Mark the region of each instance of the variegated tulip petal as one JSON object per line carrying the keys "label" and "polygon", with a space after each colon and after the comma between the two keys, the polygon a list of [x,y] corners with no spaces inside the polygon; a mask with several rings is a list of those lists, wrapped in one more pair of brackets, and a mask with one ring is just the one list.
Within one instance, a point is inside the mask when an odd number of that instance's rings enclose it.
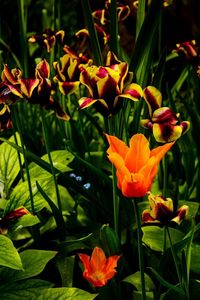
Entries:
{"label": "variegated tulip petal", "polygon": [[86,108],[92,105],[99,100],[91,98],[85,97],[81,97],[83,98],[79,99],[78,104],[79,102],[79,110],[85,108]]}
{"label": "variegated tulip petal", "polygon": [[65,31],[64,30],[60,30],[58,31],[57,31],[55,35],[56,39],[57,40],[61,42],[62,44],[64,39],[65,33]]}
{"label": "variegated tulip petal", "polygon": [[189,208],[187,205],[184,205],[178,209],[176,217],[173,218],[172,221],[177,223],[178,224],[182,223],[181,222],[186,216],[188,212]]}
{"label": "variegated tulip petal", "polygon": [[189,129],[190,127],[190,122],[188,121],[182,121],[180,124],[180,125],[182,128],[182,134],[186,133]]}
{"label": "variegated tulip petal", "polygon": [[160,107],[153,112],[152,117],[152,122],[159,123],[169,123],[175,125],[176,125],[178,121],[177,114],[176,114],[168,107]]}
{"label": "variegated tulip petal", "polygon": [[51,37],[44,39],[44,43],[46,48],[47,53],[50,53],[50,50],[55,46],[56,40],[55,36],[51,36]]}
{"label": "variegated tulip petal", "polygon": [[39,79],[21,79],[20,81],[20,85],[22,93],[28,98],[30,98],[32,94],[34,89],[36,88],[39,83]]}
{"label": "variegated tulip petal", "polygon": [[153,124],[151,120],[152,119],[142,119],[144,120],[140,120],[140,124],[141,126],[146,128],[152,130],[153,126]]}
{"label": "variegated tulip petal", "polygon": [[152,117],[152,113],[161,106],[162,102],[162,95],[160,91],[156,88],[153,86],[149,86],[144,89],[144,98],[148,106],[149,110],[150,117],[151,115]]}
{"label": "variegated tulip petal", "polygon": [[44,58],[40,63],[38,63],[35,70],[35,74],[36,78],[40,79],[41,78],[49,78],[50,74],[50,67],[48,63]]}
{"label": "variegated tulip petal", "polygon": [[155,138],[156,141],[160,143],[172,142],[177,140],[182,134],[182,127],[179,125],[164,124],[160,123],[154,123],[153,126],[153,134]]}
{"label": "variegated tulip petal", "polygon": [[22,92],[21,91],[19,87],[20,86],[14,85],[6,84],[9,89],[11,92],[12,93],[16,96],[22,98],[23,98]]}
{"label": "variegated tulip petal", "polygon": [[106,66],[110,66],[118,64],[122,63],[121,62],[114,53],[115,52],[109,51],[107,55],[106,62]]}
{"label": "variegated tulip petal", "polygon": [[60,92],[65,95],[69,95],[75,92],[78,88],[80,83],[79,81],[71,82],[61,82],[59,81],[58,83]]}
{"label": "variegated tulip petal", "polygon": [[107,102],[107,103],[109,107],[109,103],[112,105],[110,105],[112,108],[114,100],[116,95],[120,93],[119,89],[116,82],[115,78],[112,77],[108,75],[100,80],[98,80],[97,85],[98,93],[99,97],[103,99]]}
{"label": "variegated tulip petal", "polygon": [[126,19],[129,15],[130,13],[130,9],[128,5],[121,5],[117,7],[117,17],[118,21],[122,21]]}
{"label": "variegated tulip petal", "polygon": [[143,93],[142,89],[138,84],[134,83],[133,83],[129,85],[128,85],[124,91],[119,97],[122,97],[127,98],[134,101],[137,101],[142,97]]}
{"label": "variegated tulip petal", "polygon": [[2,73],[1,77],[3,81],[5,81],[10,84],[15,85],[19,83],[19,79],[21,78],[22,73],[18,68],[12,69],[10,72],[10,69],[9,69],[7,64],[5,64]]}

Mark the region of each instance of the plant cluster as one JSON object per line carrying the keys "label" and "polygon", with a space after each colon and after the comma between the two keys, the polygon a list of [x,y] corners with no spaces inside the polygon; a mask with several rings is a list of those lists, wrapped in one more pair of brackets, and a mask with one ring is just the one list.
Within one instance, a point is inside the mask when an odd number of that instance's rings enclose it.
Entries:
{"label": "plant cluster", "polygon": [[[92,299],[109,300],[133,299],[137,300],[198,299],[200,274],[199,212],[200,144],[199,140],[200,124],[199,114],[200,110],[200,66],[198,42],[192,34],[187,40],[179,40],[170,46],[165,44],[163,37],[163,24],[167,15],[175,11],[176,1],[145,0],[133,1],[102,0],[97,2],[86,0],[78,1],[68,4],[63,1],[20,1],[14,1],[14,7],[18,9],[18,16],[6,24],[3,17],[0,57],[1,68],[0,93],[0,294],[2,300],[44,299]],[[8,29],[15,31],[18,20],[19,40],[18,47],[7,38]],[[9,1],[4,1],[3,9],[9,7]]]}

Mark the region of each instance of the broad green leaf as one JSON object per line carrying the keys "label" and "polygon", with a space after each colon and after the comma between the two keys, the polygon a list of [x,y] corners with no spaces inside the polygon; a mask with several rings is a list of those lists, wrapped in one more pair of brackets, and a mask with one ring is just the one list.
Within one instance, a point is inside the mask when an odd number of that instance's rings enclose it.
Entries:
{"label": "broad green leaf", "polygon": [[74,272],[74,268],[75,256],[71,256],[67,257],[63,256],[59,255],[61,256],[57,256],[56,261],[56,265],[59,271],[62,281],[62,287],[72,287],[73,281]]}
{"label": "broad green leaf", "polygon": [[[32,210],[30,198],[30,194],[27,181],[24,182],[20,183],[13,189],[13,190],[7,203],[6,210],[5,208],[6,212],[7,212],[11,211],[18,207],[23,206],[25,206],[28,210]],[[41,209],[45,207],[49,207],[47,203],[43,198],[38,189],[36,184],[36,180],[34,183],[32,180],[31,184],[34,203],[34,208],[36,212],[41,210]],[[52,193],[54,193],[54,191],[53,178],[49,178],[45,180],[39,180],[39,182],[42,188],[47,195],[51,197]]]}
{"label": "broad green leaf", "polygon": [[92,294],[78,288],[48,288],[50,289],[43,290],[41,295],[37,298],[33,298],[32,300],[56,300],[54,299],[61,300],[92,300],[98,295],[96,294]]}
{"label": "broad green leaf", "polygon": [[[68,168],[68,164],[72,162],[74,158],[73,154],[66,150],[57,150],[51,152],[51,156],[53,164],[54,167],[61,172],[67,172],[71,170],[72,170],[69,166]],[[35,163],[31,163],[29,166],[30,174],[31,179],[35,178],[39,179],[44,178],[51,176],[51,173],[48,172]],[[49,159],[47,154],[46,154],[40,158],[43,160],[49,163]]]}
{"label": "broad green leaf", "polygon": [[[133,299],[136,300],[142,300],[142,293],[139,291],[133,291]],[[154,293],[152,292],[146,292],[146,300],[154,300]]]}
{"label": "broad green leaf", "polygon": [[191,270],[196,273],[200,274],[200,245],[195,243],[193,243],[191,247],[192,248],[191,251]]}
{"label": "broad green leaf", "polygon": [[39,250],[33,249],[29,249],[20,253],[21,261],[23,266],[23,270],[12,270],[8,268],[3,268],[0,272],[2,282],[11,282],[18,281],[23,279],[27,279],[31,277],[36,276],[41,273],[44,269],[47,263],[53,258],[54,258],[57,253],[56,251]]}
{"label": "broad green leaf", "polygon": [[[5,194],[7,194],[13,182],[18,174],[20,170],[20,166],[18,156],[17,150],[16,150],[5,142],[0,145],[0,180],[4,185],[4,190]],[[13,136],[8,140],[11,142],[15,143],[15,140]],[[20,142],[18,134],[16,134],[17,142],[20,146]],[[20,153],[21,162],[23,163],[23,157]]]}
{"label": "broad green leaf", "polygon": [[[131,284],[139,291],[141,291],[141,278],[140,271],[138,271],[135,273],[130,275],[124,279],[123,280],[123,281]],[[144,274],[145,278],[145,285],[146,291],[150,292],[151,291],[155,290],[155,287],[153,282],[151,278],[146,273]]]}
{"label": "broad green leaf", "polygon": [[41,222],[40,221],[39,218],[35,215],[29,214],[22,216],[16,223],[14,227],[15,231],[16,230],[19,228],[29,227],[37,224]]}
{"label": "broad green leaf", "polygon": [[22,270],[23,268],[21,260],[19,255],[11,240],[7,237],[3,235],[0,235],[0,265],[3,266],[13,269],[18,270]]}
{"label": "broad green leaf", "polygon": [[[153,250],[156,251],[163,251],[164,241],[164,228],[161,228],[158,226],[151,225],[153,226],[146,226],[142,227],[143,235],[143,239],[142,237],[143,242]],[[176,229],[172,228],[169,228],[170,234],[172,241],[173,245],[174,244],[182,240],[184,236],[184,234],[180,231]],[[170,246],[168,238],[166,240],[166,247],[168,248]]]}
{"label": "broad green leaf", "polygon": [[28,300],[26,299],[34,300],[38,299],[39,296],[43,294],[43,291],[45,291],[53,286],[53,284],[49,282],[43,280],[35,279],[27,279],[29,280],[24,280],[16,282],[9,282],[9,284],[7,284],[0,286],[0,299],[3,300]]}

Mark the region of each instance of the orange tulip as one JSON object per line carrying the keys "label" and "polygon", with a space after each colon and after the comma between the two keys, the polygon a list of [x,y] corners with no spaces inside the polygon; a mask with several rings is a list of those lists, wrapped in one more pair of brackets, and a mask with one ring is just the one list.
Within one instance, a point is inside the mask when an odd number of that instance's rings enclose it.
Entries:
{"label": "orange tulip", "polygon": [[174,142],[165,144],[154,149],[150,150],[149,146],[149,142],[143,134],[134,134],[130,140],[130,148],[122,141],[116,137],[106,134],[106,136],[110,146],[107,151],[108,158],[114,165],[116,169],[116,173],[118,184],[118,188],[121,189],[123,195],[127,197],[143,197],[150,189],[153,181],[157,173],[159,163],[166,153],[172,146]]}
{"label": "orange tulip", "polygon": [[113,277],[115,275],[116,271],[115,269],[117,265],[117,261],[119,260],[120,256],[116,255],[111,256],[107,258],[106,257],[102,249],[98,247],[95,247],[92,253],[91,257],[85,254],[79,254],[79,257],[83,264],[85,269],[84,268],[83,277],[91,283],[95,287],[101,287],[105,285],[106,285],[107,281]]}

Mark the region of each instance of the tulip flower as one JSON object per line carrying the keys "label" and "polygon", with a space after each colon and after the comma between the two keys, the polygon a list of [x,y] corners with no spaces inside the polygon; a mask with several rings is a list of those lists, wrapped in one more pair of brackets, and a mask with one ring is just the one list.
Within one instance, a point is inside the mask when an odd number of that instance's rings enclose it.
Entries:
{"label": "tulip flower", "polygon": [[176,44],[176,49],[171,52],[175,52],[183,56],[187,59],[189,60],[193,60],[197,58],[198,54],[198,48],[195,40],[190,40],[192,41],[187,41],[180,43]]}
{"label": "tulip flower", "polygon": [[160,195],[156,196],[149,192],[148,194],[148,198],[150,206],[150,210],[144,210],[142,214],[142,221],[145,223],[160,223],[163,225],[165,225],[171,221],[175,222],[179,225],[183,219],[184,219],[188,212],[188,206],[186,205],[181,206],[177,211],[174,211],[173,204],[173,200],[170,198],[166,198]]}
{"label": "tulip flower", "polygon": [[117,255],[109,256],[107,259],[104,252],[100,247],[95,247],[93,250],[91,257],[89,255],[83,254],[79,254],[79,257],[82,262],[84,266],[84,268],[83,277],[87,280],[95,287],[101,287],[107,284],[107,281],[112,278],[116,273],[117,262],[121,256]]}
{"label": "tulip flower", "polygon": [[69,95],[73,93],[79,88],[80,82],[79,78],[81,70],[80,72],[79,66],[80,64],[84,64],[91,63],[91,60],[88,59],[80,53],[79,55],[74,52],[71,48],[66,45],[65,45],[63,49],[66,54],[61,57],[60,59],[60,63],[56,61],[53,64],[54,67],[56,71],[56,74],[53,79],[58,84],[60,92],[65,95]]}
{"label": "tulip flower", "polygon": [[169,107],[161,107],[162,101],[162,95],[158,89],[152,86],[149,86],[144,89],[144,98],[148,106],[150,118],[141,120],[141,125],[151,130],[157,142],[163,143],[167,142],[171,142],[176,140],[182,136],[189,129],[190,123],[187,121],[178,121],[179,114],[175,114]]}
{"label": "tulip flower", "polygon": [[84,97],[79,100],[80,109],[88,107],[95,104],[96,109],[100,111],[103,114],[108,116],[117,113],[121,107],[123,102],[122,98],[126,98],[134,101],[138,101],[142,95],[142,89],[139,85],[135,83],[131,83],[132,78],[133,74],[130,72],[128,72],[128,64],[124,62],[120,62],[115,55],[111,52],[109,52],[107,57],[106,66],[104,67],[102,66],[98,67],[94,65],[88,66],[82,66],[80,77],[80,81],[87,89],[89,93],[89,97]]}
{"label": "tulip flower", "polygon": [[47,28],[42,34],[38,34],[31,36],[28,40],[28,42],[33,43],[39,43],[37,44],[41,47],[43,47],[46,49],[47,53],[50,53],[51,50],[55,45],[58,41],[62,43],[65,35],[65,32],[62,30],[57,31]]}
{"label": "tulip flower", "polygon": [[153,181],[157,173],[159,163],[166,153],[171,148],[174,143],[169,143],[150,150],[149,146],[149,142],[143,134],[136,134],[131,137],[130,142],[130,148],[122,141],[116,137],[106,134],[107,139],[110,146],[107,151],[108,158],[114,165],[116,169],[116,172],[118,188],[121,190],[123,195],[127,197],[141,197],[145,196],[150,189]]}
{"label": "tulip flower", "polygon": [[0,217],[0,234],[7,234],[9,227],[14,222],[20,219],[22,216],[30,214],[30,212],[24,207],[20,207],[6,213],[1,219]]}

